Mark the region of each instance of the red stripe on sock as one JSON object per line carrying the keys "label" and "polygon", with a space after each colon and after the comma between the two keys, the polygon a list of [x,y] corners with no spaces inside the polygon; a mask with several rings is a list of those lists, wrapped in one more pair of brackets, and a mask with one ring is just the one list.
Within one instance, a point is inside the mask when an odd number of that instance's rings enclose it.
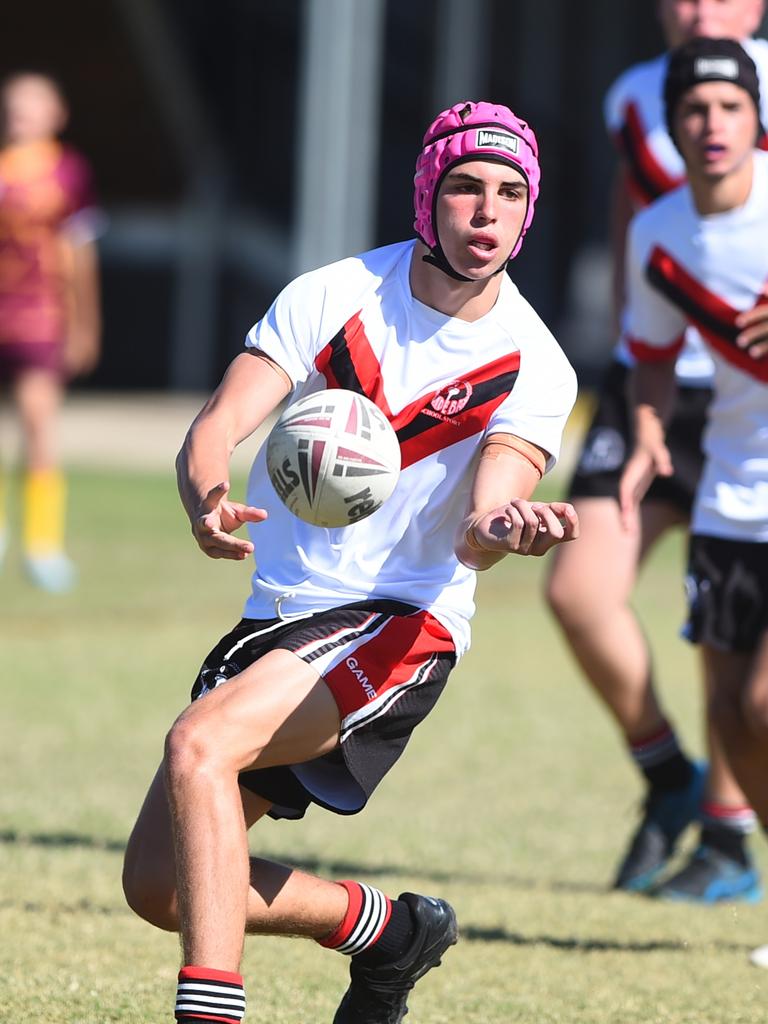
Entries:
{"label": "red stripe on sock", "polygon": [[231,1017],[224,1017],[213,1015],[203,1015],[195,1013],[190,1013],[186,1012],[176,1020],[182,1023],[187,1020],[196,1020],[214,1022],[223,1022],[223,1024],[233,1024],[233,1022],[237,1022],[240,1018]]}
{"label": "red stripe on sock", "polygon": [[739,818],[754,817],[754,811],[750,806],[746,805],[739,806],[725,805],[714,802],[705,802],[702,806],[702,813],[714,818],[733,819]]}
{"label": "red stripe on sock", "polygon": [[346,889],[349,899],[348,907],[342,922],[334,932],[324,939],[318,941],[321,946],[328,948],[335,948],[345,942],[352,931],[358,920],[363,901],[361,888],[358,883],[351,881],[340,881],[339,885]]}
{"label": "red stripe on sock", "polygon": [[669,736],[673,735],[673,731],[669,725],[665,725],[662,729],[640,740],[633,741],[629,744],[632,750],[641,750],[646,747],[659,742]]}
{"label": "red stripe on sock", "polygon": [[243,984],[243,978],[241,974],[206,967],[188,966],[183,966],[179,972],[178,981],[191,979],[200,980],[221,981],[242,986]]}

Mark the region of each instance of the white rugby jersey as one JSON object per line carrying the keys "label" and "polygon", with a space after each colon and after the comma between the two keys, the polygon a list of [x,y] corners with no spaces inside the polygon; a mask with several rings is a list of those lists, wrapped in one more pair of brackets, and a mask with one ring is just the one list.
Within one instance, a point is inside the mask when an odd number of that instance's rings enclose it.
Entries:
{"label": "white rugby jersey", "polygon": [[673,358],[682,346],[686,325],[694,324],[709,347],[714,363],[714,395],[704,436],[705,468],[698,488],[692,523],[694,533],[743,540],[768,541],[768,359],[755,360],[736,346],[736,315],[768,300],[768,153],[754,152],[754,177],[750,195],[745,205],[722,214],[702,216],[696,211],[690,189],[686,185],[667,195],[637,215],[630,228],[627,256],[628,288],[628,329],[632,354],[641,361]]}
{"label": "white rugby jersey", "polygon": [[[427,609],[451,631],[459,655],[469,647],[469,619],[474,612],[475,573],[458,562],[453,550],[455,531],[465,513],[480,443],[487,434],[508,431],[550,452],[549,469],[559,454],[562,432],[576,397],[576,376],[558,344],[507,275],[503,274],[499,298],[490,312],[472,324],[439,312],[414,299],[408,280],[414,241],[387,246],[303,275],[288,285],[246,337],[246,344],[273,358],[295,382],[291,400],[322,389],[342,387],[367,395],[387,415],[401,443],[402,471],[393,494],[375,514],[349,527],[329,529],[308,525],[291,514],[277,498],[266,471],[264,446],[256,457],[249,479],[247,503],[269,509],[268,521],[249,527],[256,565],[244,616],[260,618],[307,613],[363,599],[397,599]],[[455,400],[446,412],[444,397],[449,387]]]}
{"label": "white rugby jersey", "polygon": [[[630,193],[637,207],[642,208],[681,184],[685,177],[684,162],[667,131],[663,98],[663,90],[669,55],[665,53],[652,60],[636,64],[620,75],[606,95],[604,109],[606,125],[626,163]],[[713,366],[706,345],[695,328],[690,328],[676,367],[679,384],[691,386],[704,386],[712,382]],[[761,121],[764,128],[768,128],[768,40],[749,38],[741,43],[756,64],[761,87]],[[621,337],[615,356],[624,363],[632,362],[625,336]],[[763,137],[760,148],[768,148],[768,137]]]}

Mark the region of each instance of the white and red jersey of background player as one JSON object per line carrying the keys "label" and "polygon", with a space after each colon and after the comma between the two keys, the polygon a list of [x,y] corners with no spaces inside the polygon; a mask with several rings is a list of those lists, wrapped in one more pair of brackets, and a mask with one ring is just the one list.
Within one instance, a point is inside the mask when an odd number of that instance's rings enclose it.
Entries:
{"label": "white and red jersey of background player", "polygon": [[266,472],[264,446],[255,459],[248,486],[247,503],[268,509],[269,519],[250,528],[256,565],[244,616],[258,618],[304,614],[359,600],[376,598],[406,601],[428,610],[451,631],[459,655],[468,647],[476,574],[457,561],[454,552],[455,533],[466,509],[481,440],[491,432],[515,433],[550,453],[549,469],[559,454],[563,429],[576,397],[576,375],[553,337],[505,273],[494,309],[473,323],[447,316],[413,298],[409,276],[414,241],[387,246],[305,274],[287,286],[246,338],[246,345],[265,353],[286,371],[294,383],[291,401],[324,388],[344,387],[366,395],[385,413],[399,436],[403,469],[392,496],[372,516],[347,528],[327,529],[308,525],[291,514],[277,498]]}
{"label": "white and red jersey of background player", "polygon": [[[663,98],[663,90],[668,61],[668,53],[654,59],[637,64],[622,73],[606,94],[604,112],[606,125],[625,162],[630,193],[636,206],[640,209],[681,184],[686,176],[682,158],[667,131]],[[695,329],[690,329],[676,367],[679,384],[690,386],[705,386],[711,383],[713,368],[706,346]],[[761,123],[768,129],[768,41],[761,39],[746,39],[742,44],[756,65],[761,87]],[[627,364],[632,362],[625,336],[620,339],[615,354],[617,358]],[[761,148],[768,148],[768,135],[761,140]]]}
{"label": "white and red jersey of background player", "polygon": [[721,214],[702,216],[695,209],[690,189],[684,185],[636,215],[630,228],[627,253],[628,307],[627,325],[631,350],[636,359],[650,361],[674,357],[682,346],[686,325],[695,324],[713,354],[715,391],[704,436],[705,468],[698,488],[691,529],[695,533],[741,540],[768,541],[768,358],[754,359],[736,345],[736,314],[768,300],[768,153],[755,151],[752,190],[745,205]]}

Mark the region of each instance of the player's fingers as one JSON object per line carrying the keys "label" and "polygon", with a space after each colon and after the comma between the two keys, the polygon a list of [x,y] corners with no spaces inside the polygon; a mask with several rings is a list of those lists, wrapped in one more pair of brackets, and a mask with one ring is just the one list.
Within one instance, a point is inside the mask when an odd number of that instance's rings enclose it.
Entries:
{"label": "player's fingers", "polygon": [[539,521],[539,534],[544,533],[548,534],[553,543],[560,539],[564,536],[565,528],[559,517],[551,505],[544,504],[538,505],[533,505],[533,510],[537,514]]}
{"label": "player's fingers", "polygon": [[765,300],[761,302],[750,309],[742,311],[736,316],[735,321],[736,325],[740,328],[752,326],[754,324],[766,323],[768,320],[768,304]]}
{"label": "player's fingers", "polygon": [[253,550],[253,546],[250,542],[237,539],[226,533],[217,532],[212,535],[201,538],[199,542],[202,549],[209,557],[242,560],[249,556]]}
{"label": "player's fingers", "polygon": [[266,509],[239,504],[232,504],[233,515],[241,522],[251,522],[255,523],[265,521],[268,517],[268,513]]}
{"label": "player's fingers", "polygon": [[528,553],[538,534],[540,522],[538,516],[529,502],[518,499],[506,506],[505,516],[513,527],[512,535],[513,543],[512,550],[522,554]]}

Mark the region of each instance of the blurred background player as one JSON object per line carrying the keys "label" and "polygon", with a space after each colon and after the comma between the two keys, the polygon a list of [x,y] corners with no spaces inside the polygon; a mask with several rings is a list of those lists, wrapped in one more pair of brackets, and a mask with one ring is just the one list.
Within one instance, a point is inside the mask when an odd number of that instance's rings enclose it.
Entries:
{"label": "blurred background player", "polygon": [[708,346],[714,361],[713,394],[704,438],[705,462],[692,513],[687,572],[688,618],[684,635],[699,647],[711,701],[711,719],[731,768],[755,809],[763,829],[768,830],[768,287],[768,155],[753,148],[761,131],[758,79],[754,62],[733,39],[694,39],[672,53],[665,84],[665,103],[670,131],[686,162],[689,185],[659,200],[637,216],[630,229],[627,254],[627,335],[637,362],[632,375],[635,448],[619,483],[622,524],[631,533],[638,529],[637,505],[654,476],[670,477],[675,462],[664,437],[675,399],[675,359],[684,342],[684,326],[695,323]]}
{"label": "blurred background player", "polygon": [[[708,773],[685,753],[656,690],[648,644],[629,602],[639,568],[659,538],[673,526],[687,526],[702,462],[701,436],[711,395],[713,363],[696,329],[689,329],[677,365],[678,396],[667,436],[676,474],[654,480],[642,505],[640,532],[631,536],[621,529],[617,499],[619,478],[632,444],[626,389],[631,358],[619,326],[624,299],[624,242],[632,212],[683,183],[686,168],[666,128],[662,97],[668,54],[628,69],[608,91],[605,107],[607,125],[622,154],[612,207],[615,317],[620,341],[601,386],[596,409],[570,489],[569,499],[577,506],[581,524],[580,543],[555,552],[546,596],[584,673],[619,725],[632,757],[646,783],[643,818],[616,873],[615,887],[628,890],[651,891],[663,898],[708,902],[758,898],[760,885],[746,849],[746,837],[754,828],[754,817],[721,752],[711,728],[707,725]],[[763,81],[768,83],[768,42],[747,38],[757,29],[764,11],[764,0],[659,0],[657,11],[666,41],[671,48],[697,36],[743,39]],[[663,872],[684,829],[700,817],[701,838],[689,863],[659,886]]]}
{"label": "blurred background player", "polygon": [[[65,591],[75,583],[76,570],[64,551],[65,483],[58,463],[57,442],[58,415],[66,379],[91,371],[98,360],[100,343],[100,305],[95,230],[98,220],[95,210],[90,169],[81,155],[57,139],[67,120],[67,108],[59,85],[47,75],[21,71],[5,79],[0,94],[3,142],[0,151],[0,384],[9,388],[21,425],[24,466],[22,490],[22,539],[25,569],[33,584],[52,592]],[[9,544],[4,499],[0,504],[0,556]]]}

